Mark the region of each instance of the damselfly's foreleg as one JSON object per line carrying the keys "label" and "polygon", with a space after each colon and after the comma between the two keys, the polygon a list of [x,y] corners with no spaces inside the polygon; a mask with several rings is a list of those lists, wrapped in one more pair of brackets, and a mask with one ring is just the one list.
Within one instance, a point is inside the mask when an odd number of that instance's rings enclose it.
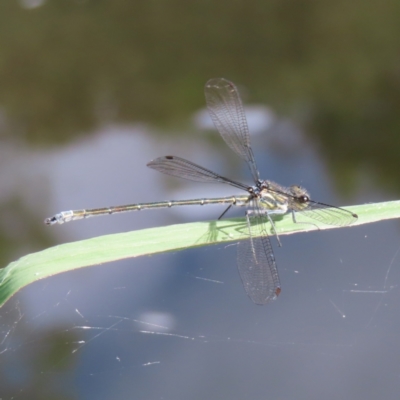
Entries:
{"label": "damselfly's foreleg", "polygon": [[[266,215],[271,225],[272,229],[273,232],[276,237],[277,241],[278,241],[279,247],[283,247],[282,246],[279,236],[277,232],[276,227],[272,219],[270,214],[278,214],[276,213],[270,213],[264,210],[263,210],[261,214],[264,215]],[[253,210],[248,210],[246,213],[247,220],[249,220],[249,219],[248,215],[253,213]]]}
{"label": "damselfly's foreleg", "polygon": [[254,259],[256,264],[258,264],[257,259],[256,253],[253,240],[252,230],[251,226],[250,215],[252,214],[252,210],[247,210],[246,213],[246,218],[248,229],[249,234],[249,238],[251,245],[251,250],[253,255],[253,259]]}
{"label": "damselfly's foreleg", "polygon": [[298,222],[296,218],[295,211],[293,210],[291,211],[292,215],[292,218],[294,223],[299,224],[311,225],[317,228],[317,230],[321,230],[320,229],[317,224],[315,224],[311,222]]}

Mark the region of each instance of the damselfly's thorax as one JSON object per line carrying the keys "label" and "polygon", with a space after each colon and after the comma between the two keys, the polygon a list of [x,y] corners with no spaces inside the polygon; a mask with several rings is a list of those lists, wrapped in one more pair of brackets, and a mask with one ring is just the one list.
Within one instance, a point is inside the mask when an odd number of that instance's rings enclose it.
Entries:
{"label": "damselfly's thorax", "polygon": [[273,213],[285,214],[288,210],[288,198],[286,194],[280,190],[271,190],[273,183],[269,181],[262,181],[260,180],[255,188],[253,188],[255,193],[257,193],[257,198],[259,199],[259,203],[262,208]]}
{"label": "damselfly's thorax", "polygon": [[293,185],[289,187],[285,187],[272,181],[266,180],[262,181],[260,180],[257,186],[261,198],[261,202],[266,203],[273,209],[301,211],[307,209],[310,203],[310,197],[306,189],[298,185]]}

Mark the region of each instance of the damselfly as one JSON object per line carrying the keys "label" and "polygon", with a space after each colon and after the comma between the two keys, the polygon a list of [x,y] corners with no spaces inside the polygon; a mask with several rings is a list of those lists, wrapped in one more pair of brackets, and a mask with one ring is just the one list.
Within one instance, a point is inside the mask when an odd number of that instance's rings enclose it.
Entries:
{"label": "damselfly", "polygon": [[264,304],[278,296],[282,292],[272,245],[265,226],[269,222],[279,241],[271,215],[291,212],[295,222],[297,212],[319,222],[330,225],[341,226],[349,225],[357,219],[357,215],[347,210],[311,200],[307,191],[296,184],[287,188],[270,181],[260,179],[251,146],[248,126],[239,92],[234,84],[222,78],[208,80],[205,86],[205,95],[209,113],[217,129],[228,146],[247,163],[255,184],[251,186],[229,179],[185,159],[174,156],[159,157],[146,165],[163,173],[194,181],[210,183],[221,183],[230,185],[245,192],[243,195],[217,198],[210,198],[137,204],[94,209],[65,211],[46,219],[45,223],[49,225],[62,223],[95,216],[157,208],[165,208],[184,205],[230,204],[220,218],[226,213],[231,206],[242,206],[246,208],[246,217],[249,239],[238,243],[237,258],[238,268],[246,292],[255,304]]}

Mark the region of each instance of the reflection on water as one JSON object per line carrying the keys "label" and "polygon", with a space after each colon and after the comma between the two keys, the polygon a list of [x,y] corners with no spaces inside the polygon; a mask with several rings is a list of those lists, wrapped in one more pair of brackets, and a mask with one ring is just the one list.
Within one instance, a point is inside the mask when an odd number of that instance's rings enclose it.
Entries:
{"label": "reflection on water", "polygon": [[[82,388],[79,393],[106,399],[116,393],[143,393],[144,398],[165,397],[202,399],[218,391],[231,398],[262,398],[261,393],[268,389],[278,397],[291,397],[300,390],[297,381],[306,382],[312,377],[313,392],[321,391],[345,374],[353,382],[358,376],[349,365],[360,363],[366,355],[385,361],[396,341],[390,340],[397,325],[397,287],[400,279],[394,266],[399,260],[392,260],[398,237],[394,222],[379,225],[281,238],[284,248],[275,247],[284,289],[278,301],[264,308],[256,307],[247,297],[242,288],[236,265],[236,245],[210,247],[135,259],[81,270],[40,281],[22,291],[2,309],[2,329],[0,356],[0,369],[7,380],[6,394],[41,392],[40,377],[44,373],[48,382],[67,379],[69,371],[74,371]],[[144,167],[147,161],[161,154],[178,154],[232,177],[244,180],[247,170],[233,154],[207,142],[205,137],[192,132],[184,139],[157,140],[146,126],[110,126],[87,139],[75,141],[58,151],[30,150],[17,157],[9,151],[9,165],[18,165],[27,157],[32,170],[41,171],[41,180],[28,180],[33,175],[22,170],[24,199],[42,198],[30,215],[41,234],[58,243],[101,234],[161,225],[175,222],[217,218],[221,211],[218,207],[199,207],[143,212],[89,220],[53,227],[37,226],[49,212],[66,208],[92,207],[135,201],[150,201],[234,194],[231,189],[212,185],[200,185],[165,177]],[[277,121],[274,126],[281,126],[283,137],[293,137],[299,145],[294,153],[292,140],[275,145],[274,135],[260,134],[252,138],[261,174],[286,184],[293,182],[304,183],[314,195],[339,204],[316,152],[297,131],[284,133],[283,127],[291,126]],[[387,381],[386,391],[395,391],[397,379]],[[397,368],[394,356],[383,373]],[[242,380],[254,382],[251,389],[235,383]],[[343,385],[339,391],[343,396],[350,391],[350,385]],[[373,366],[363,368],[363,373],[379,373]],[[379,239],[383,228],[387,236],[384,242]],[[361,390],[365,398],[374,398]]]}

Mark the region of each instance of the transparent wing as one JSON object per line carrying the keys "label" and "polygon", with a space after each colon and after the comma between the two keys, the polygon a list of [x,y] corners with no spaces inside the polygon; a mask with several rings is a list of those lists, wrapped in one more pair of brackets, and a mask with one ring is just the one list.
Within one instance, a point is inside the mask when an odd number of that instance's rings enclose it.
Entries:
{"label": "transparent wing", "polygon": [[229,179],[221,176],[188,160],[174,156],[166,156],[164,157],[160,157],[148,163],[147,166],[160,172],[170,175],[194,181],[209,183],[225,183],[244,190],[247,190],[247,186]]}
{"label": "transparent wing", "polygon": [[279,277],[271,243],[266,230],[265,224],[268,220],[267,216],[260,211],[257,198],[251,201],[247,216],[249,231],[249,240],[241,241],[238,246],[238,253],[237,255],[239,271],[245,291],[254,303],[262,305],[276,298],[281,291]]}
{"label": "transparent wing", "polygon": [[228,146],[243,159],[247,162],[255,182],[258,183],[259,175],[255,162],[253,153],[251,147],[248,127],[241,99],[235,85],[231,82],[222,78],[216,78],[208,81],[205,86],[205,96],[209,112],[215,126]]}
{"label": "transparent wing", "polygon": [[[358,216],[350,211],[342,208],[336,207],[321,203],[312,201],[308,201],[306,210],[300,210],[298,211],[300,214],[317,221],[328,225],[339,226],[345,226],[349,225],[353,223],[357,220]],[[295,207],[292,208],[296,211]]]}

